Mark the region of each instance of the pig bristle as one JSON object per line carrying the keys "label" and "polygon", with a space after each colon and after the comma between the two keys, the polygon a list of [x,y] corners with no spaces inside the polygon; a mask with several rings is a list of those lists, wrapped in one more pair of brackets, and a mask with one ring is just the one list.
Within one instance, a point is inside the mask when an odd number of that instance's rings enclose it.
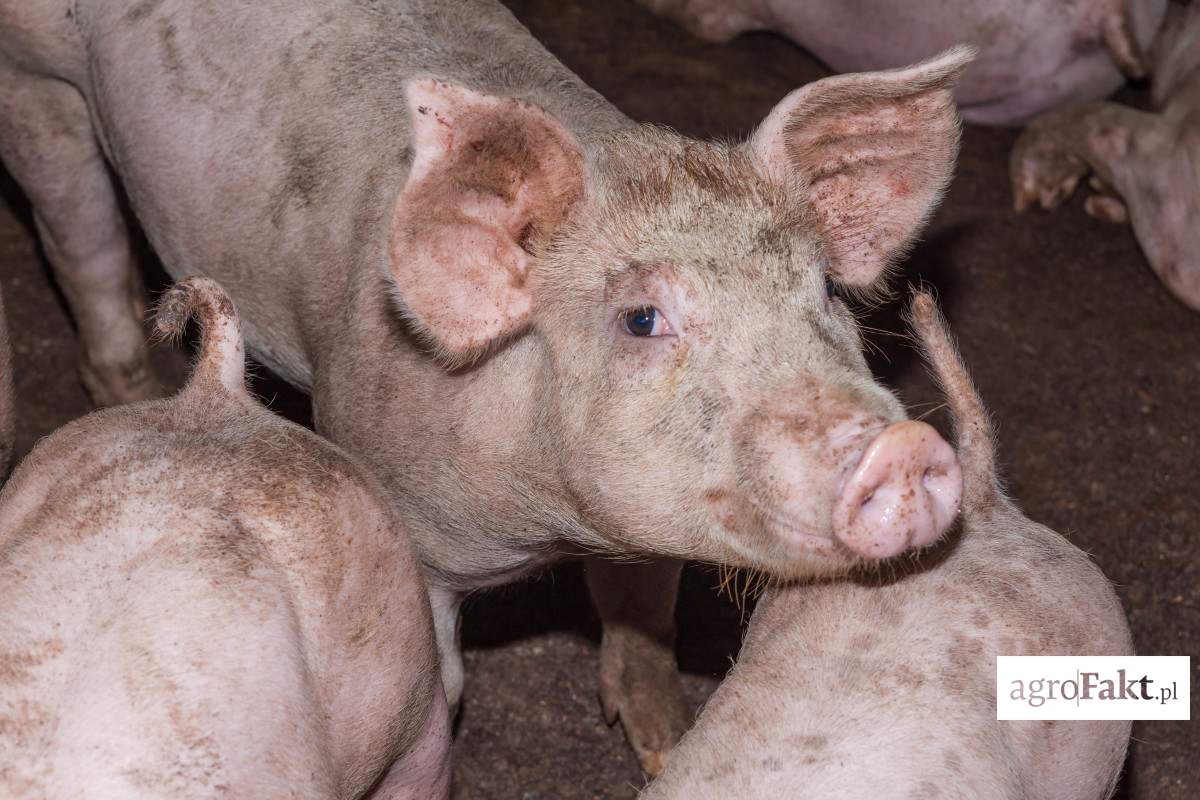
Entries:
{"label": "pig bristle", "polygon": [[738,609],[741,616],[740,622],[745,623],[748,618],[748,609],[749,601],[757,599],[777,582],[771,575],[757,570],[727,565],[718,565],[718,594],[728,596]]}

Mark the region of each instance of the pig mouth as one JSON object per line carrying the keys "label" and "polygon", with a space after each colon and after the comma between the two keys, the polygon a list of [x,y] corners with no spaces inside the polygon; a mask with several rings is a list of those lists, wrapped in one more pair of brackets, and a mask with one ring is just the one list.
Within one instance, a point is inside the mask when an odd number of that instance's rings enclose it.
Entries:
{"label": "pig mouth", "polygon": [[790,550],[798,550],[809,556],[816,556],[846,563],[862,560],[835,537],[831,526],[826,533],[817,532],[811,526],[793,521],[776,511],[751,501],[751,505],[763,528],[768,535],[782,543]]}

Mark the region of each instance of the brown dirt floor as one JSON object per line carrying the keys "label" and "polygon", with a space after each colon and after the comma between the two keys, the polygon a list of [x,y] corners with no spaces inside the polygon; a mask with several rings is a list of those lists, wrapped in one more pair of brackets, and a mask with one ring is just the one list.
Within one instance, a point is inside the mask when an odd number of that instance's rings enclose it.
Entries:
{"label": "brown dirt floor", "polygon": [[[1015,131],[967,127],[957,177],[922,242],[898,272],[896,287],[923,281],[935,287],[982,393],[996,416],[1010,489],[1030,516],[1062,532],[1092,556],[1119,588],[1140,654],[1196,655],[1200,634],[1200,461],[1197,457],[1200,386],[1200,317],[1171,298],[1152,275],[1129,230],[1087,218],[1078,196],[1055,213],[1013,214],[1005,166]],[[645,781],[619,730],[604,725],[596,699],[597,620],[586,598],[578,568],[568,565],[536,580],[471,600],[464,620],[467,671],[466,702],[457,730],[456,798],[630,798]],[[694,136],[743,137],[787,91],[827,73],[789,42],[765,34],[744,36],[725,46],[707,45],[623,0],[512,0],[513,10],[554,53],[632,117],[666,124]],[[12,182],[0,174],[0,274],[14,342],[19,419],[18,454],[90,406],[75,374],[72,328],[33,238],[29,208]],[[706,567],[687,571],[679,607],[679,656],[688,689],[697,705],[714,689],[739,647],[741,611],[715,588],[718,576]],[[1200,794],[1200,722],[1138,722],[1118,797],[1127,800],[1195,800]],[[901,301],[868,312],[874,368],[920,414],[939,404],[897,317]],[[307,399],[266,377],[257,390],[276,407],[303,421]],[[175,387],[186,369],[186,356],[161,346],[154,353],[166,386]],[[1144,104],[1146,91],[1125,91],[1123,100]],[[165,279],[152,271],[152,290]]]}

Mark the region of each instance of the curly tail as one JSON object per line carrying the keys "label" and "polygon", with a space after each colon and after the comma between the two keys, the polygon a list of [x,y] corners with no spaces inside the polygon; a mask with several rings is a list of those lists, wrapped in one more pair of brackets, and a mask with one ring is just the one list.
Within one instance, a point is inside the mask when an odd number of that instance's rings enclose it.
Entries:
{"label": "curly tail", "polygon": [[922,353],[934,377],[946,396],[953,417],[958,456],[963,472],[963,507],[968,511],[986,508],[1006,501],[997,476],[994,430],[984,405],[951,338],[945,322],[932,296],[924,291],[915,291],[913,296],[908,318],[919,340]]}
{"label": "curly tail", "polygon": [[165,339],[181,337],[189,318],[194,318],[201,327],[200,353],[188,383],[189,387],[201,382],[215,381],[232,392],[245,392],[245,354],[240,322],[231,299],[217,282],[209,278],[194,276],[179,282],[168,288],[156,306],[155,315],[156,334]]}

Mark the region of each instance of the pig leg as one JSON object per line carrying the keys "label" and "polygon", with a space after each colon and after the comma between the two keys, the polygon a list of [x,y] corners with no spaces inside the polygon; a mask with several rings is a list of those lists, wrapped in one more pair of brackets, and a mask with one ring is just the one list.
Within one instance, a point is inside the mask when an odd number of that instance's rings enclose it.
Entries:
{"label": "pig leg", "polygon": [[464,673],[459,631],[459,616],[464,593],[440,586],[432,582],[428,582],[428,591],[431,603],[436,642],[439,653],[443,686],[451,719],[457,714],[463,691]]}
{"label": "pig leg", "polygon": [[1150,265],[1169,290],[1189,307],[1200,311],[1200,265],[1193,256],[1195,245],[1191,215],[1195,206],[1196,173],[1189,135],[1160,114],[1149,113],[1112,103],[1097,103],[1077,109],[1052,113],[1035,120],[1018,139],[1009,160],[1015,207],[1019,213],[1036,201],[1045,209],[1054,209],[1089,172],[1104,194],[1089,199],[1086,210],[1097,218],[1116,222],[1128,220]]}
{"label": "pig leg", "polygon": [[92,130],[87,107],[79,92],[64,81],[29,75],[0,60],[0,158],[32,202],[36,227],[47,257],[75,319],[80,339],[80,376],[85,387],[96,404],[109,406],[163,395],[151,369],[140,322],[140,287],[118,198]]}
{"label": "pig leg", "polygon": [[600,662],[600,696],[605,716],[610,725],[619,719],[644,771],[655,775],[662,769],[681,736],[690,728],[694,716],[683,694],[675,653],[675,608],[683,562],[661,558],[643,563],[614,562],[597,557],[586,557],[585,564],[586,583],[603,625]]}

